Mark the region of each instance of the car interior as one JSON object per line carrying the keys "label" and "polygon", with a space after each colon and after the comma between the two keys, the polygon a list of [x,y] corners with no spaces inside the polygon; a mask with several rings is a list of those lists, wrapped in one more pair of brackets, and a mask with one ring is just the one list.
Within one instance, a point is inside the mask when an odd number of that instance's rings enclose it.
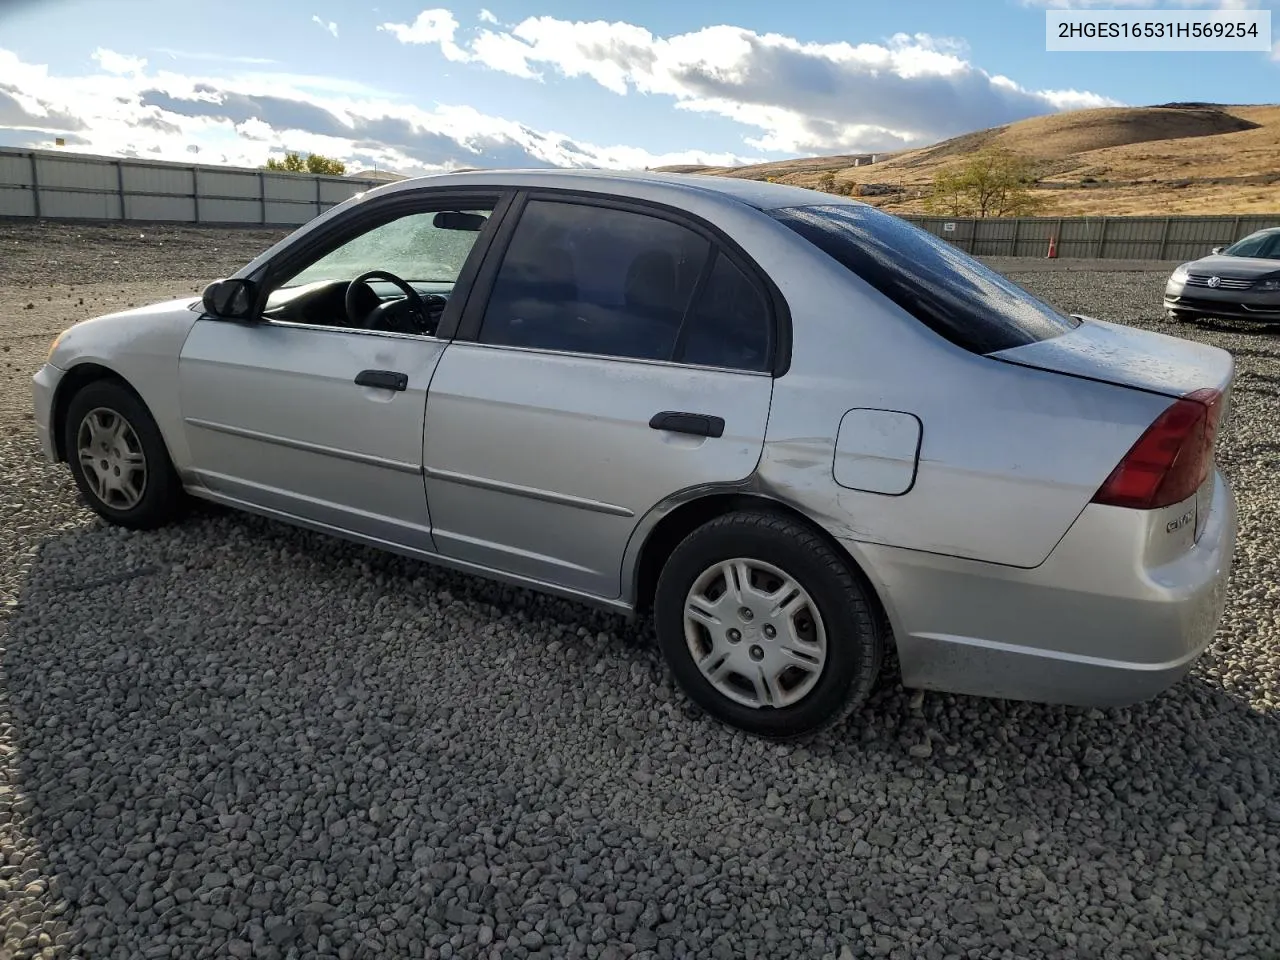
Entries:
{"label": "car interior", "polygon": [[[287,283],[270,293],[263,315],[267,320],[321,326],[422,335],[434,335],[454,286],[454,280],[421,278],[421,273],[442,273],[442,265],[426,266],[412,249],[407,257],[404,252],[351,258],[353,263],[383,262],[394,269],[361,269],[350,265],[344,272],[354,276],[322,279],[299,283]],[[476,236],[487,221],[487,213],[459,211],[441,211],[431,216],[432,231],[455,231]],[[345,251],[340,248],[299,273],[294,280],[316,270],[318,264]],[[364,238],[374,236],[392,223],[354,240],[352,246]],[[459,250],[463,259],[470,242]]]}
{"label": "car interior", "polygon": [[[482,342],[624,358],[681,361],[700,365],[759,370],[769,362],[768,308],[759,290],[731,260],[696,233],[667,224],[655,229],[615,229],[553,216],[547,221],[531,218],[514,235],[490,295],[481,333]],[[345,329],[434,336],[453,289],[451,279],[422,279],[422,274],[449,272],[441,264],[423,265],[420,225],[401,229],[393,223],[375,229],[313,263],[270,294],[263,315],[267,320]],[[443,211],[431,215],[429,239],[447,230],[477,235],[487,221],[486,213]],[[696,302],[689,308],[709,257],[716,258]],[[451,249],[456,273],[470,244]],[[367,269],[371,263],[385,264],[389,269]]]}

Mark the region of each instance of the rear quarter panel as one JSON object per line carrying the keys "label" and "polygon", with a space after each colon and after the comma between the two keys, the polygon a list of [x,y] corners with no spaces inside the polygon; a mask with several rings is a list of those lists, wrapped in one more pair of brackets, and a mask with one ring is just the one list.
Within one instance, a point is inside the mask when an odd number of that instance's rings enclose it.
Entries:
{"label": "rear quarter panel", "polygon": [[[763,457],[756,478],[762,493],[788,502],[818,519],[837,537],[1029,568],[1043,562],[1121,458],[1170,400],[1154,394],[1010,364],[971,354],[946,342],[824,255],[794,245],[788,235],[774,234],[775,252],[767,266],[790,304],[794,331],[791,369],[776,383]],[[897,496],[849,490],[833,482],[835,439],[842,416],[853,407],[909,412],[921,419],[922,431],[916,482],[908,492]]]}

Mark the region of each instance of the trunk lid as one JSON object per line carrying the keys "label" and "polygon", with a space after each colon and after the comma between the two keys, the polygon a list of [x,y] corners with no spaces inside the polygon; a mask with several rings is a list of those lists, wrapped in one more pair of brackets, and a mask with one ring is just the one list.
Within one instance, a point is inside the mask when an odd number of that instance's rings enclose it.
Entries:
{"label": "trunk lid", "polygon": [[1082,322],[1077,328],[1063,335],[989,354],[991,358],[1028,367],[1120,385],[1177,398],[1200,389],[1211,388],[1227,394],[1234,376],[1234,359],[1229,352],[1206,344],[1087,317],[1078,317]]}

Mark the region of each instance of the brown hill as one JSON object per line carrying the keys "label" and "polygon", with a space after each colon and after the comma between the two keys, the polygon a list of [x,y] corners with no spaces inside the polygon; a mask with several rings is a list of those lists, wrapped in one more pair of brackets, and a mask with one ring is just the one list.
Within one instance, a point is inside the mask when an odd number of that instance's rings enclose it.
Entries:
{"label": "brown hill", "polygon": [[1109,108],[1053,114],[968,134],[929,147],[892,154],[872,165],[853,166],[851,156],[814,157],[735,168],[681,168],[686,171],[755,179],[771,177],[780,182],[817,187],[825,173],[834,173],[839,190],[856,184],[868,201],[896,212],[923,212],[923,200],[934,175],[988,146],[1007,147],[1034,161],[1047,216],[1118,215],[1280,213],[1280,105],[1228,106],[1201,104],[1171,104],[1144,108]]}

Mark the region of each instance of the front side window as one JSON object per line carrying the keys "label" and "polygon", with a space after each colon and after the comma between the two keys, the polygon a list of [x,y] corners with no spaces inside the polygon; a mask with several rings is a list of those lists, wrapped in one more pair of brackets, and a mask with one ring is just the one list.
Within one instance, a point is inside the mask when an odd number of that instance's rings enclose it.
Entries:
{"label": "front side window", "polygon": [[334,249],[298,272],[280,286],[284,289],[325,281],[348,281],[364,273],[375,270],[386,271],[410,283],[451,284],[455,282],[490,212],[487,208],[470,210],[438,210],[409,214],[375,227]]}
{"label": "front side window", "polygon": [[373,226],[337,245],[270,287],[263,317],[275,322],[416,335],[434,335],[458,278],[489,219],[493,207],[475,207],[473,202],[463,208],[442,208],[435,203],[428,209],[400,215]]}
{"label": "front side window", "polygon": [[896,217],[865,204],[796,206],[768,211],[772,216],[836,260],[919,321],[952,342],[977,354],[991,353],[1055,337],[1077,327],[1080,321],[1061,313],[949,243]]}

